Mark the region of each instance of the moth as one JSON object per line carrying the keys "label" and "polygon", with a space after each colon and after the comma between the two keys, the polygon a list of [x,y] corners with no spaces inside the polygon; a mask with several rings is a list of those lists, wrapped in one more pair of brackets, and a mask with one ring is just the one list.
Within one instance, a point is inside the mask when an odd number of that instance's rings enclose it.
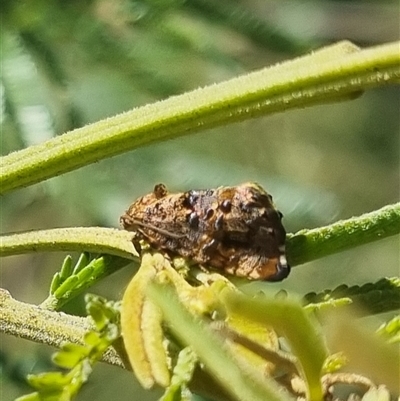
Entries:
{"label": "moth", "polygon": [[275,208],[271,196],[258,184],[250,182],[235,186],[223,186],[215,189],[197,190],[170,194],[163,184],[156,185],[153,192],[136,200],[120,218],[122,226],[127,230],[136,232],[140,238],[145,240],[155,248],[164,251],[171,256],[178,255],[226,273],[254,280],[281,281],[289,275],[290,269],[285,256],[285,246],[286,232],[282,224],[282,214]]}

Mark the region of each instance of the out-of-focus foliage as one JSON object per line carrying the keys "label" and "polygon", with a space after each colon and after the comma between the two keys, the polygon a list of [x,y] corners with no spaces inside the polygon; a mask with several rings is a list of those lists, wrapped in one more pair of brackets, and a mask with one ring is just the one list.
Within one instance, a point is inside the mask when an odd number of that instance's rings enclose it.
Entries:
{"label": "out-of-focus foliage", "polygon": [[400,316],[398,315],[393,318],[388,322],[381,325],[377,331],[377,333],[385,338],[386,338],[389,343],[399,343],[400,341]]}
{"label": "out-of-focus foliage", "polygon": [[[1,140],[1,154],[25,147],[66,131],[131,108],[263,67],[337,40],[349,39],[361,45],[371,45],[398,39],[398,2],[332,1],[317,2],[236,0],[150,0],[22,1],[2,0]],[[2,200],[2,232],[52,227],[91,225],[117,226],[119,216],[134,198],[151,190],[155,183],[163,182],[173,190],[234,184],[249,180],[259,181],[270,193],[285,216],[285,224],[289,231],[316,226],[375,209],[397,200],[399,192],[399,90],[394,87],[371,91],[354,101],[297,111],[229,126],[198,135],[141,149],[76,171],[6,196]],[[300,292],[324,290],[346,281],[350,285],[398,274],[398,238],[394,238],[318,261],[294,270],[290,278],[278,286]],[[63,255],[34,255],[9,258],[2,261],[2,283],[15,297],[32,302],[42,301],[51,276],[59,265]],[[2,345],[8,368],[27,361],[34,353],[43,354],[43,349],[25,343],[18,353],[9,353],[15,348],[14,339],[4,338]],[[132,271],[124,269],[97,289],[107,297],[118,298]],[[107,391],[89,385],[77,399],[109,399],[114,385],[120,390],[125,376],[119,370]],[[6,399],[22,393],[11,380],[3,382]],[[78,300],[67,308],[79,311],[82,303]],[[251,284],[252,290],[263,289],[269,284]],[[132,388],[119,399],[131,399]],[[132,377],[126,373],[127,384]]]}
{"label": "out-of-focus foliage", "polygon": [[107,301],[103,298],[88,294],[85,299],[87,312],[91,317],[95,325],[95,330],[85,333],[84,340],[84,344],[66,343],[62,349],[53,355],[53,362],[60,368],[68,371],[66,372],[47,372],[28,376],[28,383],[37,391],[18,398],[16,401],[50,401],[59,400],[68,401],[73,400],[82,387],[88,380],[92,372],[93,367],[102,357],[105,351],[120,335],[119,323],[120,319],[119,304],[111,301]]}

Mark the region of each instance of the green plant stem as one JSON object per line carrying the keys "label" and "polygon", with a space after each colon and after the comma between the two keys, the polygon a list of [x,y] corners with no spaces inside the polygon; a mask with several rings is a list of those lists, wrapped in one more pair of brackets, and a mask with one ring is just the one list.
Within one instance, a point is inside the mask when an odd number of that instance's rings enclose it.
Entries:
{"label": "green plant stem", "polygon": [[0,194],[30,185],[109,157],[146,145],[226,124],[286,110],[350,98],[368,88],[398,82],[400,78],[400,63],[399,42],[362,50],[347,42],[343,42],[294,60],[224,82],[203,88],[156,103],[147,105],[64,134],[41,144],[7,155],[0,160]]}
{"label": "green plant stem", "polygon": [[386,206],[378,210],[345,220],[339,221],[327,226],[308,230],[304,229],[294,234],[288,236],[287,247],[287,252],[289,263],[293,266],[299,265],[304,263],[365,244],[392,236],[400,233],[400,203]]}
{"label": "green plant stem", "polygon": [[75,227],[73,228],[66,228],[32,231],[0,236],[0,256],[5,256],[42,251],[65,251],[90,252],[104,254],[108,254],[138,261],[139,256],[133,245],[132,240],[134,235],[132,232],[110,228],[94,227]]}
{"label": "green plant stem", "polygon": [[[330,225],[309,230],[302,230],[294,234],[289,234],[287,242],[287,256],[292,267],[323,257],[375,241],[383,239],[400,233],[400,202],[360,216],[336,222]],[[138,255],[132,243],[133,232],[108,228],[92,227],[94,228],[68,228],[34,231],[2,236],[0,238],[0,256],[13,255],[35,251],[86,251],[98,253],[106,253],[138,261]]]}
{"label": "green plant stem", "polygon": [[[45,344],[59,348],[67,342],[78,344],[83,344],[83,337],[85,333],[94,329],[94,325],[88,318],[84,318],[47,310],[37,306],[17,301],[11,297],[10,293],[4,289],[0,289],[0,309],[1,313],[0,326],[0,332],[40,343]],[[113,348],[109,348],[103,356],[103,361],[121,367],[125,367],[121,359]]]}

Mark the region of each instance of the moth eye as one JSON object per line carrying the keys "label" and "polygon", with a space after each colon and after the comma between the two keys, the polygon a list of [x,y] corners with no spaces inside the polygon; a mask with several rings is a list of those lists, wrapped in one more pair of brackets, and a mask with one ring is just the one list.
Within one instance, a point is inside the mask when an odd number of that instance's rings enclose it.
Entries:
{"label": "moth eye", "polygon": [[155,185],[154,190],[153,192],[157,200],[158,199],[165,197],[167,194],[167,190],[165,186],[165,185],[160,183],[160,184]]}
{"label": "moth eye", "polygon": [[214,210],[210,208],[210,209],[207,210],[205,214],[205,219],[207,220],[213,217],[214,213]]}
{"label": "moth eye", "polygon": [[283,214],[279,211],[277,211],[279,218],[282,219],[283,218]]}
{"label": "moth eye", "polygon": [[231,205],[232,207],[231,201],[226,199],[227,200],[225,200],[221,203],[220,208],[223,212],[227,213],[231,211]]}
{"label": "moth eye", "polygon": [[196,212],[192,212],[189,216],[188,221],[189,225],[193,228],[197,228],[199,224],[199,217]]}

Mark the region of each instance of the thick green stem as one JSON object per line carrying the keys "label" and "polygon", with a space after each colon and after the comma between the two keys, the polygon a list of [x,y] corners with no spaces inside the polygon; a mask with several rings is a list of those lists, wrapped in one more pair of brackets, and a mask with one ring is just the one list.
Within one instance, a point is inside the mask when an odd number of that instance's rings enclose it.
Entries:
{"label": "thick green stem", "polygon": [[109,157],[152,143],[174,138],[201,130],[276,112],[349,98],[365,89],[399,81],[400,77],[400,63],[399,42],[359,51],[355,46],[346,41],[309,55],[224,82],[203,88],[136,109],[84,127],[54,138],[44,143],[13,153],[0,159],[0,194],[19,188],[30,185]]}

